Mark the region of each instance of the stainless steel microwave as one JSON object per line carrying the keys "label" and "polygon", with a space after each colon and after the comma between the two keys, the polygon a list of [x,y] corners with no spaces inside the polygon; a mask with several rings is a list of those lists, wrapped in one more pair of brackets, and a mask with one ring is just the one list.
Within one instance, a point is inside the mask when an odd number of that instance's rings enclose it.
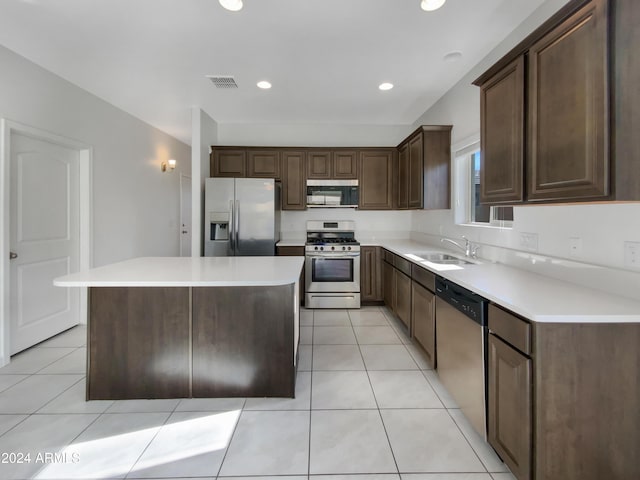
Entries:
{"label": "stainless steel microwave", "polygon": [[359,199],[358,179],[348,180],[320,180],[314,179],[312,180],[307,180],[307,207],[312,208],[357,208]]}

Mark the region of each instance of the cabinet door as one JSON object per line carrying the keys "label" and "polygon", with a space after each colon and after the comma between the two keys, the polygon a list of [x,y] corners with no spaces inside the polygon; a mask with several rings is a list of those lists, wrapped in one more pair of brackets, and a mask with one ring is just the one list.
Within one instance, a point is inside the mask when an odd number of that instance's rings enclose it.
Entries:
{"label": "cabinet door", "polygon": [[523,176],[524,154],[524,90],[525,86],[524,71],[524,57],[521,56],[490,79],[481,86],[481,132],[480,201],[485,204],[518,203],[524,200],[524,180]]}
{"label": "cabinet door", "polygon": [[299,151],[284,151],[282,154],[282,166],[283,170],[282,175],[282,210],[306,210],[306,184],[305,165],[306,159],[305,152]]}
{"label": "cabinet door", "polygon": [[220,150],[214,149],[212,154],[211,163],[211,177],[231,177],[242,178],[246,176],[246,151],[241,149],[227,150]]}
{"label": "cabinet door", "polygon": [[386,262],[382,262],[383,278],[383,299],[386,306],[393,311],[395,310],[395,289],[394,268],[392,265]]}
{"label": "cabinet door", "polygon": [[435,369],[435,295],[427,289],[414,281],[412,283],[412,294],[411,321],[413,337],[422,347],[426,353],[428,364]]}
{"label": "cabinet door", "polygon": [[593,0],[532,46],[529,52],[529,84],[528,191],[527,197],[528,201],[589,199],[607,196],[609,192],[608,122],[607,67],[607,2],[603,0]]}
{"label": "cabinet door", "polygon": [[257,178],[273,178],[279,181],[281,168],[280,161],[280,152],[276,150],[250,150],[247,152],[248,160],[248,177]]}
{"label": "cabinet door", "polygon": [[407,142],[399,147],[398,152],[398,160],[397,167],[398,171],[397,176],[397,194],[398,198],[397,208],[402,209],[408,208],[409,198],[408,183],[409,185],[409,146]]}
{"label": "cabinet door", "polygon": [[529,480],[531,476],[532,448],[532,371],[531,360],[490,333],[488,341],[488,440],[511,470],[518,480]]}
{"label": "cabinet door", "polygon": [[338,150],[333,152],[333,178],[340,179],[354,179],[358,178],[357,163],[357,153],[353,150]]}
{"label": "cabinet door", "polygon": [[332,177],[331,164],[332,160],[330,151],[310,151],[307,153],[308,159],[307,174],[309,179],[328,179]]}
{"label": "cabinet door", "polygon": [[629,52],[635,51],[640,43],[640,3],[636,0],[617,0],[615,4],[614,13],[615,17],[614,62],[614,73],[615,85],[613,85],[615,104],[613,108],[615,131],[612,137],[615,141],[615,183],[616,200],[639,201],[640,195],[640,110],[640,56],[636,54],[630,55]]}
{"label": "cabinet door", "polygon": [[423,158],[424,178],[423,209],[449,209],[451,197],[451,136],[452,126],[448,125],[442,126],[423,126]]}
{"label": "cabinet door", "polygon": [[392,209],[393,175],[392,168],[394,155],[392,150],[388,149],[381,149],[379,150],[364,150],[360,152],[359,157],[360,180],[359,185],[360,190],[359,194],[359,208],[363,210],[387,210]]}
{"label": "cabinet door", "polygon": [[420,209],[423,205],[423,178],[424,174],[423,167],[423,134],[420,132],[409,140],[408,149],[408,168],[409,172],[408,177],[407,192],[408,208],[413,209]]}
{"label": "cabinet door", "polygon": [[398,270],[394,270],[395,292],[395,313],[410,331],[411,311],[411,278]]}
{"label": "cabinet door", "polygon": [[382,284],[382,272],[380,247],[368,246],[363,246],[361,249],[361,297],[362,301],[383,301]]}

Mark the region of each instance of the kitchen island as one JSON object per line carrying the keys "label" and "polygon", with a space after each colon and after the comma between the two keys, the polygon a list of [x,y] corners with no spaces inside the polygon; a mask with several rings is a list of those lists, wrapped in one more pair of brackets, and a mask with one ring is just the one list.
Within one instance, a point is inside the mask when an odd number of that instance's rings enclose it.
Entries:
{"label": "kitchen island", "polygon": [[53,283],[61,287],[88,287],[87,400],[228,397],[294,397],[299,335],[299,283],[304,257],[216,257],[194,258],[172,257],[147,257],[134,259],[58,278]]}

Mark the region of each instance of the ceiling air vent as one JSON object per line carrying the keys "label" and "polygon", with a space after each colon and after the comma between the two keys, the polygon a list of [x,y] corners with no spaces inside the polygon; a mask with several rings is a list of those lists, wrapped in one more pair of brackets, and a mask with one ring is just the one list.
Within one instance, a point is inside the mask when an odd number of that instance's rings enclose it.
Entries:
{"label": "ceiling air vent", "polygon": [[210,75],[206,75],[217,88],[225,89],[229,89],[238,88],[238,86],[233,76]]}

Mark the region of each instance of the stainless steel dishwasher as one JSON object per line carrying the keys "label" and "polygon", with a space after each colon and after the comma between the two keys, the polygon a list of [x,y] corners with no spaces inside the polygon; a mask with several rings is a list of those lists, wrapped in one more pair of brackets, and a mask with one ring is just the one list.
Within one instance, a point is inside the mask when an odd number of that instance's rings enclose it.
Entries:
{"label": "stainless steel dishwasher", "polygon": [[441,381],[472,425],[482,437],[486,438],[486,380],[487,307],[486,299],[458,285],[440,277],[436,277],[436,330],[437,372]]}

